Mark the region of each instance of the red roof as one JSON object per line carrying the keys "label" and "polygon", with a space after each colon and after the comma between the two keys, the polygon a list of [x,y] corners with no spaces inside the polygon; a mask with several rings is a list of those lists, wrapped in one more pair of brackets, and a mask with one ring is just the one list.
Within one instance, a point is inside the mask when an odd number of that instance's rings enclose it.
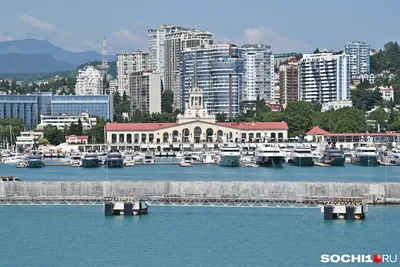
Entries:
{"label": "red roof", "polygon": [[286,122],[219,122],[218,125],[237,129],[246,130],[288,130],[288,126]]}
{"label": "red roof", "polygon": [[400,136],[400,133],[393,132],[377,133],[331,133],[322,129],[317,126],[316,126],[306,133],[306,135],[320,135],[336,137],[355,137],[368,136],[372,137],[379,136]]}
{"label": "red roof", "polygon": [[133,130],[140,131],[151,131],[158,130],[164,128],[178,125],[178,123],[107,123],[106,126],[106,130],[109,131],[135,131]]}
{"label": "red roof", "polygon": [[[110,123],[106,124],[106,131],[152,131],[174,126],[178,126],[178,123]],[[217,123],[217,125],[234,128],[234,129],[249,130],[288,130],[288,126],[287,126],[286,122],[226,122],[220,122],[222,123]]]}
{"label": "red roof", "polygon": [[71,137],[75,138],[79,140],[84,140],[88,139],[88,136],[82,136],[72,135],[70,136],[65,136],[65,139],[70,139]]}

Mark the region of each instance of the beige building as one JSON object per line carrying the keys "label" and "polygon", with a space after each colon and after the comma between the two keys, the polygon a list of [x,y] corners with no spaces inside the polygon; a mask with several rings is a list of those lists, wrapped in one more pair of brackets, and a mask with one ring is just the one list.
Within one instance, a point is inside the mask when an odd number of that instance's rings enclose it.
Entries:
{"label": "beige building", "polygon": [[143,71],[141,72],[137,72],[131,73],[129,77],[130,83],[130,99],[131,103],[132,111],[139,110],[144,113],[161,113],[161,78],[160,74],[154,73],[151,71]]}
{"label": "beige building", "polygon": [[188,146],[192,143],[199,144],[209,143],[212,147],[212,143],[229,141],[244,142],[258,142],[264,140],[284,140],[288,138],[288,127],[286,122],[223,122],[217,123],[214,115],[209,115],[204,103],[202,91],[199,87],[195,87],[190,90],[189,101],[186,107],[184,115],[178,116],[177,123],[110,123],[106,124],[106,143],[115,146],[134,147],[138,146],[154,149],[160,147],[179,148],[181,144]]}

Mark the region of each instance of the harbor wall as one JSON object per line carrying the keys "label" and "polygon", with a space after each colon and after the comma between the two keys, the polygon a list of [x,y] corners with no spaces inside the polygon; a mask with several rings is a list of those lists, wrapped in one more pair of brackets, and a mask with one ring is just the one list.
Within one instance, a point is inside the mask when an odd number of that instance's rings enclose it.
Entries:
{"label": "harbor wall", "polygon": [[0,197],[76,197],[128,197],[133,196],[138,197],[171,195],[185,197],[214,197],[218,198],[225,197],[258,198],[289,200],[300,200],[305,197],[362,197],[366,199],[371,203],[382,204],[400,204],[400,183],[343,182],[296,182],[274,181],[160,181],[28,181],[6,182],[0,181]]}

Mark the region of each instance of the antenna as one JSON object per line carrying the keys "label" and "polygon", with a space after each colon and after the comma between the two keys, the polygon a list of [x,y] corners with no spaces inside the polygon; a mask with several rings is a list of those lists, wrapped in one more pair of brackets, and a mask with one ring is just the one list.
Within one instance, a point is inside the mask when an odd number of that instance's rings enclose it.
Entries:
{"label": "antenna", "polygon": [[104,35],[102,46],[102,58],[101,69],[102,79],[106,74],[107,76],[109,65],[108,67],[107,54],[107,49],[106,36]]}

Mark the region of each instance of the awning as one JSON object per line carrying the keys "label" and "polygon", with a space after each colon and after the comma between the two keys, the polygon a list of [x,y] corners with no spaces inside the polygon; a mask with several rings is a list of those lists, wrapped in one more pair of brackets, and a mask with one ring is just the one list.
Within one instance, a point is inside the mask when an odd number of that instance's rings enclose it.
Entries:
{"label": "awning", "polygon": [[183,144],[183,148],[190,148],[190,144]]}
{"label": "awning", "polygon": [[173,144],[173,148],[179,148],[181,146],[178,144]]}

